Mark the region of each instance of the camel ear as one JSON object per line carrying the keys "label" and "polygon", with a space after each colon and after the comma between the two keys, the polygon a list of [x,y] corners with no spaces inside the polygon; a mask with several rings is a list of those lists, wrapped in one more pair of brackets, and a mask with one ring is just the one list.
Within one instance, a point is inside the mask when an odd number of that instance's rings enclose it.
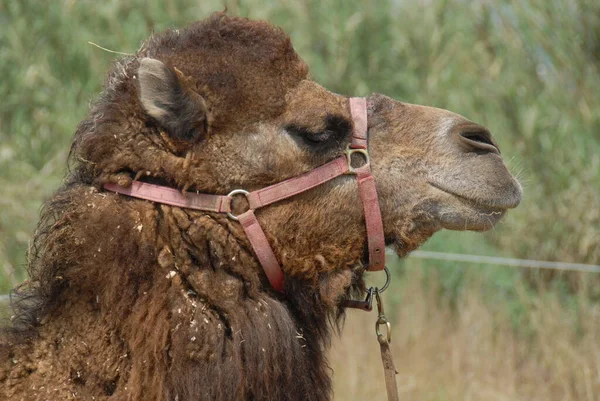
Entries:
{"label": "camel ear", "polygon": [[152,58],[142,58],[139,64],[138,75],[140,90],[140,100],[146,112],[160,124],[174,139],[192,142],[206,134],[208,129],[208,120],[206,104],[201,96],[186,86],[181,73],[170,68],[160,61]]}

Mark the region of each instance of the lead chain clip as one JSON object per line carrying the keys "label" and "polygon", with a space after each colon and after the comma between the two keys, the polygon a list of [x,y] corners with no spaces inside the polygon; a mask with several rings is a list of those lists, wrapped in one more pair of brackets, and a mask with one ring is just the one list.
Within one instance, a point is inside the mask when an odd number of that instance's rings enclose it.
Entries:
{"label": "lead chain clip", "polygon": [[[375,295],[377,303],[378,314],[378,318],[375,325],[378,342],[382,345],[391,344],[391,325],[386,316],[385,317],[383,302],[382,302],[379,289],[375,289]],[[385,334],[380,331],[380,326],[385,325],[386,329]]]}

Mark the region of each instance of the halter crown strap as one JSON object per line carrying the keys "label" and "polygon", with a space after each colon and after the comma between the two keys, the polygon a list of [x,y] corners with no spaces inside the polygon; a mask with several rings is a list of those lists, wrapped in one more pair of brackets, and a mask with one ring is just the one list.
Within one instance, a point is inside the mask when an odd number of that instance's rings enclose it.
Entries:
{"label": "halter crown strap", "polygon": [[[385,246],[382,221],[374,179],[370,167],[367,150],[367,110],[365,98],[350,98],[350,109],[354,123],[352,142],[345,155],[337,158],[304,174],[252,192],[241,190],[234,190],[228,195],[203,194],[190,192],[183,194],[176,189],[135,181],[127,188],[114,184],[105,184],[104,189],[133,197],[184,208],[221,213],[226,213],[232,218],[239,221],[272,287],[282,293],[284,285],[284,274],[263,230],[254,214],[255,210],[306,191],[342,175],[351,173],[356,175],[359,193],[363,206],[367,235],[369,255],[369,270],[382,270],[385,266]],[[231,204],[232,196],[239,193],[246,195],[249,205],[249,210],[237,216],[232,215]],[[362,153],[368,159],[365,165],[355,169],[351,166],[352,153]]]}
{"label": "halter crown strap", "polygon": [[353,130],[351,147],[355,149],[367,149],[368,143],[367,105],[366,98],[354,97],[349,99],[350,109],[354,125],[354,130]]}

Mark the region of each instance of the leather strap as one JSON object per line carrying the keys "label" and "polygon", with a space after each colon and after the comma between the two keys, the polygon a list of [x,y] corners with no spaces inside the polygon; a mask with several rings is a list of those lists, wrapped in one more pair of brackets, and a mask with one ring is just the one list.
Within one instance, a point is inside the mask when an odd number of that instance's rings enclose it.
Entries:
{"label": "leather strap", "polygon": [[239,215],[238,219],[242,226],[264,271],[267,276],[272,287],[279,292],[283,292],[284,280],[284,275],[275,256],[263,230],[262,229],[252,209],[251,209]]}
{"label": "leather strap", "polygon": [[350,109],[354,125],[351,147],[355,149],[367,149],[368,143],[368,132],[367,109],[367,105],[366,98],[358,97],[349,98]]}
{"label": "leather strap", "polygon": [[349,171],[346,157],[342,156],[299,176],[281,182],[252,192],[247,195],[248,202],[251,209],[257,209],[306,191],[316,187],[328,181],[341,175],[345,174]]}
{"label": "leather strap", "polygon": [[357,169],[358,191],[362,202],[367,234],[369,257],[369,263],[368,270],[373,271],[378,271],[384,269],[385,265],[385,240],[381,215],[377,193],[374,178],[368,165]]}
{"label": "leather strap", "polygon": [[[359,194],[362,202],[367,233],[367,237],[369,256],[369,261],[368,270],[373,271],[378,271],[384,269],[385,265],[385,240],[381,213],[374,179],[369,162],[363,166],[355,170],[357,177]],[[367,121],[367,106],[365,98],[350,98],[350,108],[354,124],[354,128],[351,148],[358,149],[367,149],[368,130]]]}
{"label": "leather strap", "polygon": [[384,371],[384,376],[386,385],[386,389],[388,401],[399,401],[399,398],[397,386],[396,376],[398,372],[396,371],[390,346],[389,342],[385,341],[380,341],[380,347],[381,355]]}
{"label": "leather strap", "polygon": [[208,194],[201,194],[190,192],[183,193],[176,189],[137,181],[133,181],[129,187],[123,187],[116,184],[109,183],[104,185],[105,189],[128,196],[184,208],[221,213],[231,212],[230,204],[231,198],[227,196]]}

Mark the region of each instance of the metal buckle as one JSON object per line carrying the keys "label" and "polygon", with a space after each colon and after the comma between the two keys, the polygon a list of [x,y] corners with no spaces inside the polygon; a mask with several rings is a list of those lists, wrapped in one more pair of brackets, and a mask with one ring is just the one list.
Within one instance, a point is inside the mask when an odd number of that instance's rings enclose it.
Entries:
{"label": "metal buckle", "polygon": [[367,290],[367,294],[365,300],[346,300],[343,305],[346,308],[358,309],[366,311],[372,311],[372,303],[375,292],[375,289],[372,287]]}
{"label": "metal buckle", "polygon": [[348,166],[348,174],[355,174],[357,168],[356,168],[352,167],[352,156],[354,153],[358,153],[362,154],[365,158],[365,164],[358,168],[360,168],[370,164],[370,160],[368,151],[365,149],[356,148],[352,148],[351,149],[350,144],[343,153],[346,155]]}
{"label": "metal buckle", "polygon": [[347,300],[342,303],[343,307],[349,308],[360,309],[366,311],[372,311],[372,303],[374,294],[378,300],[378,306],[381,307],[379,299],[379,294],[383,293],[389,286],[391,279],[391,275],[387,267],[383,267],[386,274],[386,281],[381,289],[377,287],[371,287],[367,290],[367,294],[365,300]]}
{"label": "metal buckle", "polygon": [[[236,189],[227,194],[227,197],[232,198],[232,196],[240,194],[242,194],[247,197],[248,194],[249,196],[249,192],[245,190],[241,189]],[[227,216],[232,219],[236,221],[238,221],[239,220],[237,216],[232,214],[231,212],[227,212]]]}

